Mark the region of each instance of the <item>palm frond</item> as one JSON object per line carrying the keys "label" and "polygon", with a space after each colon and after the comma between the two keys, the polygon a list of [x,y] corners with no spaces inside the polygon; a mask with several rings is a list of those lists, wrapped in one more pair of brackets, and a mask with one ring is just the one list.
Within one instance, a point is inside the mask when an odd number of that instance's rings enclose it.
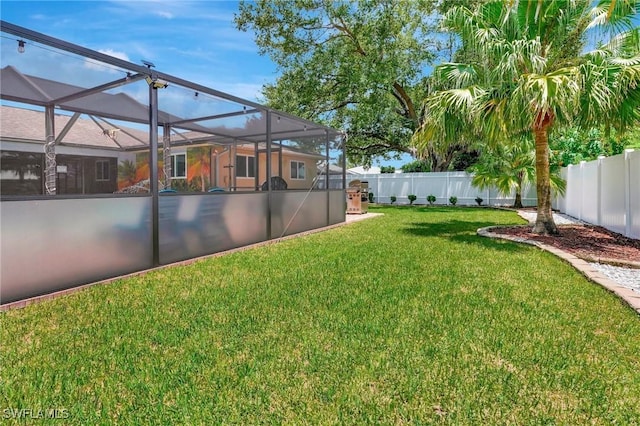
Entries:
{"label": "palm frond", "polygon": [[636,0],[600,0],[596,6],[592,8],[590,15],[591,21],[586,29],[591,29],[600,28],[611,34],[615,34],[629,30],[635,27],[633,17],[637,15],[640,11],[640,1]]}
{"label": "palm frond", "polygon": [[634,28],[627,31],[625,31],[612,37],[607,43],[604,44],[599,48],[611,51],[612,56],[633,56],[640,53],[640,28]]}
{"label": "palm frond", "polygon": [[[514,96],[524,102],[527,101],[534,121],[540,117],[551,116],[562,121],[570,122],[575,114],[579,103],[580,88],[579,79],[579,72],[577,67],[567,67],[545,74],[529,74],[523,75],[520,85],[514,91]],[[536,123],[532,120],[532,125]]]}
{"label": "palm frond", "polygon": [[473,65],[454,63],[443,63],[435,69],[435,76],[439,79],[444,79],[454,88],[461,88],[475,84],[478,77],[478,73]]}
{"label": "palm frond", "polygon": [[459,141],[466,134],[473,134],[475,126],[474,119],[478,116],[476,112],[478,101],[484,94],[484,90],[476,86],[467,87],[436,92],[425,99],[424,104],[427,115],[423,123],[412,137],[411,144],[418,150],[418,154],[422,154],[435,145],[445,147],[449,144]]}
{"label": "palm frond", "polygon": [[629,58],[625,58],[619,57],[611,58],[610,63],[616,65],[630,68],[630,70],[635,66],[636,66],[640,65],[640,55],[639,55]]}
{"label": "palm frond", "polygon": [[595,62],[602,63],[606,60],[614,56],[614,52],[609,48],[605,46],[601,46],[597,48],[589,51],[588,51],[583,54],[583,58],[591,62]]}

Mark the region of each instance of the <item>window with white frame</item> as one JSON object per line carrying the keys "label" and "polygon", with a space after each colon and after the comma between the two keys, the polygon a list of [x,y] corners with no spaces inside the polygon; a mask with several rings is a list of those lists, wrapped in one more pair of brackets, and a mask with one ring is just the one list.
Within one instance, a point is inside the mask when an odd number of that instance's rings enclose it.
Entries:
{"label": "window with white frame", "polygon": [[236,172],[236,176],[239,177],[251,178],[255,177],[255,157],[251,156],[240,155],[236,155],[236,166],[235,168]]}
{"label": "window with white frame", "polygon": [[291,160],[291,179],[302,180],[306,179],[305,170],[305,163],[303,162]]}
{"label": "window with white frame", "polygon": [[181,179],[186,178],[186,154],[171,154],[171,178],[177,179]]}
{"label": "window with white frame", "polygon": [[110,181],[110,160],[96,160],[95,167],[95,181]]}

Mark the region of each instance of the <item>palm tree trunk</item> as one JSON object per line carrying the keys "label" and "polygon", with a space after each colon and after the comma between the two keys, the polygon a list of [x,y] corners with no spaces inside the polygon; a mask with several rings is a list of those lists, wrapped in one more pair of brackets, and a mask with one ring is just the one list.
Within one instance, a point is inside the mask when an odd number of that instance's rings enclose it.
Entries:
{"label": "palm tree trunk", "polygon": [[517,190],[515,195],[514,208],[523,208],[521,193],[519,190]]}
{"label": "palm tree trunk", "polygon": [[523,208],[522,201],[522,197],[523,177],[523,172],[519,172],[517,175],[517,184],[515,193],[514,208]]}
{"label": "palm tree trunk", "polygon": [[537,234],[554,235],[559,234],[558,229],[554,221],[551,206],[550,177],[549,154],[548,133],[550,125],[550,121],[546,120],[538,126],[534,126],[536,165],[537,212],[537,216],[535,225],[532,232]]}

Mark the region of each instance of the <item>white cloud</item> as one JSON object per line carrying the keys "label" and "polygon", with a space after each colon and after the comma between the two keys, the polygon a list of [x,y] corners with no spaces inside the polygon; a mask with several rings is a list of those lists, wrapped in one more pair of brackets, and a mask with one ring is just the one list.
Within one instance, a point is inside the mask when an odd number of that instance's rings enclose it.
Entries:
{"label": "white cloud", "polygon": [[258,83],[221,83],[216,84],[212,84],[211,87],[215,89],[234,96],[252,101],[258,101],[262,96],[261,92],[262,88],[262,84]]}
{"label": "white cloud", "polygon": [[175,16],[172,13],[164,11],[155,11],[154,14],[163,18],[170,19],[171,19]]}
{"label": "white cloud", "polygon": [[[119,69],[110,65],[105,64],[101,62],[90,59],[86,59],[84,63],[85,68],[96,70],[104,70],[106,69],[116,73]],[[115,51],[111,49],[101,49],[97,51],[99,52],[125,61],[130,61],[130,60],[126,53],[122,52]]]}
{"label": "white cloud", "polygon": [[98,52],[120,59],[127,61],[131,61],[130,60],[127,54],[123,52],[118,52],[111,49],[99,49]]}

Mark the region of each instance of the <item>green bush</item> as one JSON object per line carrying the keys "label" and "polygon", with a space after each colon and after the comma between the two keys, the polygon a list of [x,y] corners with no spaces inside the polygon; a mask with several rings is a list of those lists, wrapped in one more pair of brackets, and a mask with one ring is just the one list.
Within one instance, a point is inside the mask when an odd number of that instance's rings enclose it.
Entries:
{"label": "green bush", "polygon": [[395,201],[396,202],[397,199],[395,195],[393,195],[390,197],[391,203],[392,205]]}
{"label": "green bush", "polygon": [[433,195],[429,195],[427,196],[427,200],[431,206],[432,205],[434,205],[432,204],[436,201],[436,197]]}
{"label": "green bush", "polygon": [[368,194],[369,203],[374,203],[374,197],[375,199],[374,193],[370,192]]}
{"label": "green bush", "polygon": [[449,199],[450,204],[454,205],[454,206],[456,205],[458,200],[456,196],[451,196]]}
{"label": "green bush", "polygon": [[408,195],[408,198],[411,206],[413,203],[417,198],[417,196],[413,194],[409,194],[411,195]]}

